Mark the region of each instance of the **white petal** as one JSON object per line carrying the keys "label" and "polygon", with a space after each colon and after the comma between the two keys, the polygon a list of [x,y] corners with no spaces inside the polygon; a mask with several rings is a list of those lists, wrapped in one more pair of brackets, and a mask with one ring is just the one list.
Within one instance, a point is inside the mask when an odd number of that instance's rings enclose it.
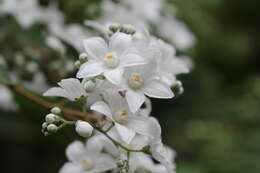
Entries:
{"label": "white petal", "polygon": [[91,58],[96,59],[100,59],[106,56],[104,55],[106,54],[108,49],[107,46],[106,42],[101,38],[99,37],[92,37],[94,38],[90,38],[83,41],[84,47],[87,53]]}
{"label": "white petal", "polygon": [[106,154],[102,154],[97,158],[96,165],[97,165],[93,171],[93,172],[97,173],[96,172],[98,173],[99,172],[105,172],[112,169],[116,168],[117,166],[114,160],[113,159],[113,158]]}
{"label": "white petal", "polygon": [[82,96],[82,95],[86,95],[85,91],[83,87],[83,86],[78,79],[72,78],[67,78],[69,79],[64,79],[59,82],[58,85],[59,85],[63,88],[64,88],[68,95],[69,95],[75,99],[76,98],[78,98]]}
{"label": "white petal", "polygon": [[115,33],[111,38],[109,44],[109,48],[113,51],[117,52],[120,55],[121,54],[128,49],[130,45],[132,40],[132,36],[130,36],[130,35],[119,32],[117,33]]}
{"label": "white petal", "polygon": [[157,129],[157,124],[155,124],[153,120],[150,119],[150,117],[146,117],[131,115],[133,116],[128,116],[127,122],[126,126],[129,128],[142,135],[152,137],[150,138],[154,138],[155,135],[158,135],[156,134],[154,134],[154,129]]}
{"label": "white petal", "polygon": [[80,164],[76,164],[69,162],[67,164],[66,162],[63,166],[59,171],[59,173],[82,173],[83,171],[82,166]]}
{"label": "white petal", "polygon": [[93,77],[99,75],[104,72],[104,70],[103,63],[101,62],[93,61],[89,61],[87,62],[82,65],[81,66],[77,74],[77,78],[84,78]]}
{"label": "white petal", "polygon": [[112,117],[112,113],[110,108],[106,103],[102,101],[99,101],[95,103],[90,107],[91,110],[96,111],[103,114],[107,116],[108,118],[113,119]]}
{"label": "white petal", "polygon": [[127,101],[131,112],[136,112],[141,106],[144,102],[146,98],[145,97],[143,93],[138,91],[136,91],[128,90],[126,93],[126,99]]}
{"label": "white petal", "polygon": [[143,89],[144,92],[147,96],[155,98],[170,98],[174,97],[174,95],[171,89],[165,84],[158,80],[153,80],[146,84],[144,88]]}
{"label": "white petal", "polygon": [[122,79],[123,69],[119,68],[116,68],[116,69],[104,72],[104,76],[105,76],[107,80],[116,85],[120,84]]}
{"label": "white petal", "polygon": [[152,128],[150,128],[152,136],[153,136],[152,139],[152,141],[157,142],[155,141],[160,141],[161,137],[161,127],[157,119],[153,117],[150,117],[150,127]]}
{"label": "white petal", "polygon": [[105,143],[104,144],[105,139],[104,141],[104,136],[100,135],[96,135],[92,137],[87,140],[86,149],[88,154],[94,155],[94,156],[100,153],[103,148]]}
{"label": "white petal", "polygon": [[132,130],[128,128],[117,123],[115,123],[115,126],[119,134],[123,141],[127,144],[129,144],[134,137],[136,133]]}
{"label": "white petal", "polygon": [[72,100],[74,99],[70,97],[65,90],[59,87],[55,87],[51,88],[44,93],[43,96],[57,96],[62,97]]}
{"label": "white petal", "polygon": [[72,143],[66,148],[66,155],[69,160],[73,162],[78,162],[80,159],[83,154],[84,156],[85,147],[83,143],[79,141],[76,141]]}
{"label": "white petal", "polygon": [[132,53],[130,54],[123,55],[122,59],[121,57],[122,65],[123,66],[127,67],[129,66],[133,66],[146,64],[148,62],[145,59],[137,54]]}
{"label": "white petal", "polygon": [[174,163],[173,165],[173,160],[170,159],[167,152],[165,147],[163,146],[162,142],[157,142],[159,143],[154,144],[151,146],[151,150],[150,150],[154,159],[158,161],[163,164],[166,168],[168,172],[169,173],[173,173],[175,168]]}

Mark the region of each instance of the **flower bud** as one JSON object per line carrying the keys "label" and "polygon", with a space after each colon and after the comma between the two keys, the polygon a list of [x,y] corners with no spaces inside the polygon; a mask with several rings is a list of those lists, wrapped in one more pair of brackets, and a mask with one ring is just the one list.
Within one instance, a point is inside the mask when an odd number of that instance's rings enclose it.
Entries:
{"label": "flower bud", "polygon": [[74,64],[76,68],[80,68],[81,64],[81,63],[78,59]]}
{"label": "flower bud", "polygon": [[120,29],[121,25],[118,23],[114,23],[110,25],[109,28],[110,31],[115,32]]}
{"label": "flower bud", "polygon": [[176,82],[173,86],[172,88],[174,93],[175,93],[176,96],[179,96],[183,94],[184,90],[182,83],[180,81],[176,81]]}
{"label": "flower bud", "polygon": [[85,53],[81,53],[79,57],[80,62],[82,63],[86,62],[88,58],[87,59],[87,54]]}
{"label": "flower bud", "polygon": [[43,129],[47,128],[48,124],[49,123],[45,122],[42,124],[42,129]]}
{"label": "flower bud", "polygon": [[56,115],[61,113],[61,109],[58,107],[54,107],[51,109],[51,113],[56,114]]}
{"label": "flower bud", "polygon": [[49,124],[47,127],[47,131],[53,133],[55,133],[58,129],[58,127],[54,124]]}
{"label": "flower bud", "polygon": [[96,85],[92,80],[89,80],[84,83],[84,87],[86,92],[91,92],[95,89]]}
{"label": "flower bud", "polygon": [[51,113],[47,115],[46,115],[45,119],[47,123],[54,123],[56,120],[56,115],[55,115]]}
{"label": "flower bud", "polygon": [[127,34],[131,34],[131,35],[135,33],[136,31],[135,27],[129,24],[127,24],[123,25],[123,26],[126,33]]}
{"label": "flower bud", "polygon": [[83,137],[87,137],[91,136],[93,131],[93,127],[87,122],[79,120],[76,122],[76,127],[75,129],[78,134]]}

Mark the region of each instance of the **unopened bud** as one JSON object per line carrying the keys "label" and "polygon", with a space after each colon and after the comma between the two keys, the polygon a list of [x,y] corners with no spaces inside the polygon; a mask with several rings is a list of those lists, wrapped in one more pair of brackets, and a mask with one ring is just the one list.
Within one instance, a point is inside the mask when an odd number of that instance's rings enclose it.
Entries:
{"label": "unopened bud", "polygon": [[87,61],[88,59],[88,57],[86,53],[81,53],[79,57],[80,62],[83,63]]}
{"label": "unopened bud", "polygon": [[74,64],[76,68],[80,68],[81,64],[81,63],[78,59]]}
{"label": "unopened bud", "polygon": [[182,83],[179,81],[175,81],[177,82],[173,85],[172,89],[173,87],[173,91],[177,97],[178,96],[182,94],[183,94],[184,90]]}
{"label": "unopened bud", "polygon": [[87,137],[91,136],[93,131],[93,127],[87,122],[80,120],[79,119],[76,123],[76,127],[75,129],[77,133],[81,136],[86,138]]}
{"label": "unopened bud", "polygon": [[87,92],[91,92],[95,89],[96,85],[92,80],[87,80],[89,81],[85,82],[84,87],[86,91]]}
{"label": "unopened bud", "polygon": [[43,129],[47,128],[48,124],[49,123],[45,122],[42,124],[42,129]]}
{"label": "unopened bud", "polygon": [[114,23],[109,26],[109,30],[115,33],[115,32],[119,30],[121,26],[119,23]]}
{"label": "unopened bud", "polygon": [[58,129],[58,127],[54,124],[49,124],[47,127],[47,131],[53,133],[55,133]]}
{"label": "unopened bud", "polygon": [[55,115],[51,113],[47,115],[46,115],[45,119],[47,123],[54,123],[56,120],[56,115]]}
{"label": "unopened bud", "polygon": [[52,113],[57,115],[58,114],[62,113],[61,112],[61,109],[58,107],[53,107],[51,110]]}
{"label": "unopened bud", "polygon": [[123,25],[124,29],[126,33],[126,34],[130,34],[133,35],[136,31],[135,27],[129,24],[125,24],[127,25]]}

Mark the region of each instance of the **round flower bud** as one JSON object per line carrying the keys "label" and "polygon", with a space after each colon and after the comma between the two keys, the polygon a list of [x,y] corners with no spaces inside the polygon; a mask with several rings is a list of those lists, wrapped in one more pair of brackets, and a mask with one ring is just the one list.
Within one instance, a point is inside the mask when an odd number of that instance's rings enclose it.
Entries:
{"label": "round flower bud", "polygon": [[49,124],[47,127],[47,131],[53,133],[55,133],[58,129],[58,127],[54,124]]}
{"label": "round flower bud", "polygon": [[80,68],[81,64],[82,63],[78,60],[74,63],[75,67]]}
{"label": "round flower bud", "polygon": [[61,113],[61,109],[58,107],[53,107],[51,110],[52,113],[55,114],[60,114]]}
{"label": "round flower bud", "polygon": [[179,81],[175,81],[177,82],[173,85],[172,89],[173,87],[173,92],[174,92],[176,96],[181,96],[179,95],[183,94],[184,90],[182,83]]}
{"label": "round flower bud", "polygon": [[83,63],[87,61],[87,57],[88,58],[86,53],[81,53],[79,57],[80,62]]}
{"label": "round flower bud", "polygon": [[118,23],[114,23],[109,26],[109,30],[111,30],[112,32],[116,32],[119,28],[120,30],[121,25]]}
{"label": "round flower bud", "polygon": [[49,123],[45,122],[42,124],[42,129],[43,129],[47,128],[48,124]]}
{"label": "round flower bud", "polygon": [[127,34],[131,34],[131,35],[135,33],[136,31],[135,27],[129,24],[126,24],[122,27],[124,27],[125,31]]}
{"label": "round flower bud", "polygon": [[83,137],[87,137],[91,136],[93,131],[93,127],[87,122],[80,120],[79,119],[76,123],[76,127],[75,129],[78,134]]}
{"label": "round flower bud", "polygon": [[95,89],[96,85],[95,82],[91,81],[93,80],[89,80],[84,83],[84,87],[86,92],[91,92]]}
{"label": "round flower bud", "polygon": [[56,115],[55,115],[51,113],[47,115],[46,115],[45,119],[47,123],[54,123],[56,120]]}

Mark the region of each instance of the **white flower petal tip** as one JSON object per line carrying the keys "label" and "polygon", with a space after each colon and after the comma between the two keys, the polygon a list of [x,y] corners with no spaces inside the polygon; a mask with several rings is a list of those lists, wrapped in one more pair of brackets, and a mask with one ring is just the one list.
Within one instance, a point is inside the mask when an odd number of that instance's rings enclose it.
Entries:
{"label": "white flower petal tip", "polygon": [[94,111],[98,112],[105,115],[111,119],[112,119],[112,114],[111,110],[108,105],[104,102],[103,101],[99,101],[97,102],[92,105],[91,105],[90,109]]}

